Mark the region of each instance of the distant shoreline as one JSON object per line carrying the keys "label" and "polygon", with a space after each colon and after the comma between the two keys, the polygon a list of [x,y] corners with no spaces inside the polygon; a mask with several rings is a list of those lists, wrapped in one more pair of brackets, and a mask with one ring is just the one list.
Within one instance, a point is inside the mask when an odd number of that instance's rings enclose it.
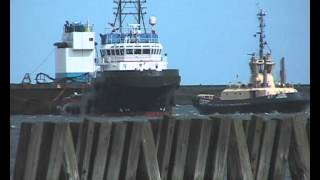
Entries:
{"label": "distant shoreline", "polygon": [[[221,91],[227,87],[229,86],[227,85],[180,85],[180,87],[176,90],[175,95],[175,104],[184,105],[191,105],[192,103],[192,98],[198,94],[203,93],[207,93],[214,94],[218,96],[220,95]],[[294,87],[305,97],[310,99],[310,84],[294,84]],[[39,85],[32,86],[28,88],[36,88],[45,86],[47,88],[56,88],[56,86],[51,86],[49,87],[46,85],[39,84]],[[21,87],[21,83],[12,84],[11,82],[10,87],[10,88],[14,88]],[[77,85],[71,85],[68,87],[77,89],[80,87]]]}

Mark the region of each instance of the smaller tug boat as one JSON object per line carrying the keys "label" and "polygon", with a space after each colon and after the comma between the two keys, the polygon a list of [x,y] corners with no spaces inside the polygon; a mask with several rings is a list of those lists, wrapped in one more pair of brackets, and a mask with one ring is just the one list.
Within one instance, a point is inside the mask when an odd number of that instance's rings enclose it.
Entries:
{"label": "smaller tug boat", "polygon": [[[257,15],[260,23],[260,31],[254,36],[259,35],[259,56],[256,56],[255,53],[251,54],[251,59],[249,64],[251,72],[250,83],[247,85],[242,84],[230,86],[222,91],[220,97],[218,97],[212,94],[199,94],[193,100],[193,104],[201,114],[226,113],[257,113],[284,112],[284,113],[299,112],[306,110],[309,104],[309,99],[305,99],[295,88],[285,83],[285,77],[284,58],[281,59],[281,66],[280,75],[281,77],[280,84],[276,86],[274,82],[274,79],[272,74],[274,69],[275,64],[272,60],[271,51],[265,40],[264,27],[265,27],[264,20],[265,14],[261,9]],[[266,45],[269,49],[269,52],[265,53],[264,49]]]}

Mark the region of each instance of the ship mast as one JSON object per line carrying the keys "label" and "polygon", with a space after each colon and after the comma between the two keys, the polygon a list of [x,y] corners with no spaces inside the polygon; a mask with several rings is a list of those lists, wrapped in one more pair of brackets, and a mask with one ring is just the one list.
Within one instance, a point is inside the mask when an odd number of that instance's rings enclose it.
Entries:
{"label": "ship mast", "polygon": [[114,26],[115,26],[117,22],[120,33],[124,32],[123,31],[123,24],[125,20],[128,15],[134,17],[134,18],[139,26],[139,31],[141,26],[142,25],[145,32],[146,32],[146,29],[144,21],[144,16],[146,13],[144,10],[146,7],[142,5],[146,3],[146,0],[114,0],[114,3],[118,5],[117,6],[116,8],[115,6],[116,12],[113,13],[116,15],[115,18],[113,25]]}
{"label": "ship mast", "polygon": [[[254,88],[255,87],[267,87],[274,87],[272,72],[274,65],[271,58],[271,51],[265,39],[265,27],[264,16],[267,16],[266,15],[261,8],[257,15],[259,22],[259,30],[261,30],[254,35],[255,37],[259,34],[259,54],[257,58],[254,53],[250,55],[252,55],[250,64],[251,72],[251,79],[250,81]],[[266,45],[269,51],[265,55],[265,47]]]}
{"label": "ship mast", "polygon": [[263,59],[264,53],[264,46],[266,43],[264,39],[265,38],[264,29],[265,26],[263,17],[266,15],[262,10],[261,8],[260,11],[257,15],[258,16],[259,24],[260,32],[257,32],[258,35],[259,33],[259,59]]}

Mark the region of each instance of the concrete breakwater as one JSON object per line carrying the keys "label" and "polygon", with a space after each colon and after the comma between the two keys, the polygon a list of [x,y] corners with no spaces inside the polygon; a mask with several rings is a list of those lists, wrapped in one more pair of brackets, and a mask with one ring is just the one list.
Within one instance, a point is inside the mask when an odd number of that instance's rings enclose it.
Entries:
{"label": "concrete breakwater", "polygon": [[186,118],[180,118],[169,116],[157,119],[124,120],[120,121],[114,118],[91,117],[79,118],[79,122],[57,122],[57,117],[48,122],[23,122],[18,133],[20,134],[16,157],[13,179],[124,179],[171,179],[175,180],[184,179],[222,179],[226,176],[230,179],[262,180],[267,179],[287,179],[286,171],[289,167],[289,176],[293,179],[310,179],[310,118],[304,114],[296,114],[252,115],[249,120],[243,120],[244,116],[228,115],[217,115],[208,117]]}

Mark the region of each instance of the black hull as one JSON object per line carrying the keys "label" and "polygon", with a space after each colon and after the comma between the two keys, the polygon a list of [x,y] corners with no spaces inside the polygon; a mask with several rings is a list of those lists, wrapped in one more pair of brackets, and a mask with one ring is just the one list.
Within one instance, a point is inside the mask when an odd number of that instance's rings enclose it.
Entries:
{"label": "black hull", "polygon": [[150,70],[146,71],[112,71],[104,72],[98,75],[94,83],[93,89],[89,93],[84,103],[85,105],[84,109],[86,113],[100,114],[124,112],[144,112],[148,111],[159,112],[171,112],[172,106],[174,106],[174,92],[179,86],[180,82],[180,78],[178,70],[169,70],[157,71]]}
{"label": "black hull", "polygon": [[288,93],[285,98],[277,98],[277,96],[261,97],[245,100],[232,100],[230,101],[216,100],[209,103],[205,103],[201,104],[199,100],[194,100],[193,104],[201,114],[205,114],[205,115],[209,114],[218,113],[224,114],[235,113],[270,113],[275,111],[285,113],[290,113],[306,111],[309,106],[309,100],[305,99],[298,93]]}

